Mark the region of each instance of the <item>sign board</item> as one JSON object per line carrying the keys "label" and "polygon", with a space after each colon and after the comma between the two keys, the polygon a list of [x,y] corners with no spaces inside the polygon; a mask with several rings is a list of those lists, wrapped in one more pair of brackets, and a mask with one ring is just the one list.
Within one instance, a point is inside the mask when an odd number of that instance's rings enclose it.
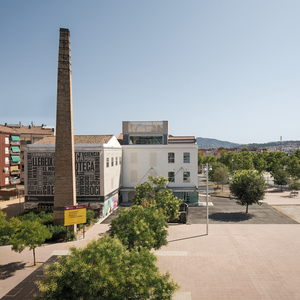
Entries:
{"label": "sign board", "polygon": [[70,225],[81,224],[86,223],[86,205],[77,205],[75,206],[65,206],[64,215],[65,216],[64,221],[64,225],[66,226]]}

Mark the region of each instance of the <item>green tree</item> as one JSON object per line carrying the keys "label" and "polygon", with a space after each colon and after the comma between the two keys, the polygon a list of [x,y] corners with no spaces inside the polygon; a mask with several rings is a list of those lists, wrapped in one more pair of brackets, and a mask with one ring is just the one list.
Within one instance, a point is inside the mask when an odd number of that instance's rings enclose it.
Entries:
{"label": "green tree", "polygon": [[169,273],[161,274],[155,263],[157,259],[154,254],[145,249],[129,251],[118,239],[106,235],[98,240],[90,242],[84,249],[71,248],[71,255],[60,257],[59,261],[49,266],[46,272],[46,279],[38,283],[39,289],[43,294],[41,299],[47,300],[66,299],[64,300],[74,299],[78,300],[82,299],[89,300],[100,299],[104,300],[135,299],[143,300],[150,299],[170,299],[179,286],[170,277]]}
{"label": "green tree", "polygon": [[211,165],[212,165],[212,164],[217,162],[217,158],[215,156],[211,155],[207,155],[203,157],[203,164],[209,163],[207,164]]}
{"label": "green tree", "polygon": [[223,185],[228,181],[229,175],[228,168],[224,165],[220,163],[216,163],[212,165],[212,170],[209,171],[209,175],[210,181],[216,182],[218,186],[221,185],[222,185],[222,191],[223,189]]}
{"label": "green tree", "polygon": [[293,178],[293,177],[289,179],[289,185],[291,189],[297,191],[300,187],[300,180],[297,178]]}
{"label": "green tree", "polygon": [[288,172],[282,169],[278,169],[271,173],[271,176],[272,174],[274,180],[274,184],[281,186],[281,193],[283,189],[283,186],[288,185],[289,177],[289,176]]}
{"label": "green tree", "polygon": [[292,177],[300,179],[300,161],[297,157],[293,155],[290,159],[288,163],[287,169],[286,169],[287,171]]}
{"label": "green tree", "polygon": [[167,185],[167,179],[161,176],[155,178],[151,176],[148,176],[148,181],[140,184],[135,187],[135,195],[133,198],[133,203],[136,205],[140,205],[144,207],[144,208],[148,206],[155,205],[158,209],[162,209],[163,212],[167,220],[174,220],[178,218],[179,214],[179,207],[182,201],[173,195],[172,190],[168,189],[166,185]]}
{"label": "green tree", "polygon": [[154,206],[144,208],[141,206],[135,205],[129,210],[121,209],[117,218],[113,219],[110,226],[111,236],[117,236],[120,240],[129,250],[136,249],[140,250],[143,248],[150,250],[153,248],[156,250],[167,244],[167,231],[168,223],[166,222],[164,214]]}
{"label": "green tree", "polygon": [[6,213],[4,213],[0,208],[0,246],[3,245],[9,244],[11,237],[18,229],[20,227],[21,223],[19,219],[15,217],[11,218],[8,222],[6,219]]}
{"label": "green tree", "polygon": [[236,173],[233,178],[232,182],[230,184],[230,190],[233,195],[238,198],[237,203],[246,206],[246,213],[248,213],[248,206],[254,204],[254,203],[259,204],[259,200],[263,200],[266,190],[266,183],[264,177],[256,171],[252,170],[243,170]]}
{"label": "green tree", "polygon": [[265,157],[263,153],[259,153],[257,154],[253,157],[253,161],[255,170],[256,170],[260,173],[261,173],[267,170],[267,160],[266,162]]}
{"label": "green tree", "polygon": [[12,236],[10,242],[12,245],[12,250],[21,253],[27,246],[31,250],[33,250],[34,265],[36,265],[35,252],[35,248],[38,246],[42,246],[46,239],[50,239],[52,235],[47,227],[43,225],[37,221],[25,221],[21,223],[19,228]]}
{"label": "green tree", "polygon": [[198,151],[198,166],[202,165],[203,163],[203,156],[202,156],[200,151]]}

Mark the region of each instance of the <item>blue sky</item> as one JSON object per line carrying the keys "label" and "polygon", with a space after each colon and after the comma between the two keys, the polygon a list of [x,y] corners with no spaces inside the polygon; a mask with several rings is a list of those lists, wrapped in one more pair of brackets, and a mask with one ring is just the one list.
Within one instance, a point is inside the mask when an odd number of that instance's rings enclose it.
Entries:
{"label": "blue sky", "polygon": [[240,143],[266,142],[282,140],[300,140],[299,120],[300,106],[300,0],[281,0],[184,0],[112,0],[62,1],[0,0],[0,32],[1,44],[0,67],[0,124],[21,122],[28,126],[32,120],[36,125],[46,124],[55,127],[59,28],[68,28],[71,34],[74,134],[119,134],[122,130],[122,121],[137,120],[168,120],[171,135],[191,135]]}

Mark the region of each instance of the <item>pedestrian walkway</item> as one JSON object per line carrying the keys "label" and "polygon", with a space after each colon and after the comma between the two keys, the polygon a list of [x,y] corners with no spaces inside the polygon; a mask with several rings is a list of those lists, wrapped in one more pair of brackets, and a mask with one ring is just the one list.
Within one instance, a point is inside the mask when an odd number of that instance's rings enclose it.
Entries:
{"label": "pedestrian walkway", "polygon": [[[300,299],[300,238],[300,223],[291,222],[295,224],[246,224],[242,222],[232,223],[225,222],[218,224],[208,224],[208,235],[206,235],[206,224],[185,225],[181,224],[170,224],[168,231],[168,245],[156,252],[158,259],[158,265],[163,273],[169,271],[181,287],[179,292],[174,296],[174,300],[221,299],[241,299],[245,300],[268,299]],[[0,251],[0,263],[1,267],[0,284],[0,299],[21,282],[37,268],[25,266],[32,264],[33,258],[32,251],[26,249],[21,253],[17,253],[10,250],[10,246],[1,246]],[[71,246],[82,247],[89,241],[105,234],[109,228],[109,219],[107,222],[94,225],[86,234],[86,239],[72,242],[53,244],[48,244],[43,247],[36,249],[37,262],[46,262],[53,254],[65,253]],[[285,204],[283,195],[279,193],[272,197],[268,192],[265,201],[280,201]]]}

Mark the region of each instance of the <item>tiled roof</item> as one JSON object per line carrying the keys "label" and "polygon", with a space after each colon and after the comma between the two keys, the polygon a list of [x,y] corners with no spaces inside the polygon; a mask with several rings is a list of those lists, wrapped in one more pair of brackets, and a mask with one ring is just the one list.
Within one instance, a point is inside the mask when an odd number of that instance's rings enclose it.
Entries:
{"label": "tiled roof", "polygon": [[0,125],[0,132],[11,133],[18,135],[19,135],[17,131],[16,130],[6,126]]}
{"label": "tiled roof", "polygon": [[[114,135],[75,135],[74,138],[74,144],[103,144],[108,143],[113,136]],[[46,137],[39,141],[34,144],[55,144],[55,138],[54,136],[52,137]]]}
{"label": "tiled roof", "polygon": [[42,126],[22,126],[18,128],[15,128],[15,130],[21,134],[33,134],[50,135],[54,135],[54,130],[53,132],[52,128],[45,128]]}

